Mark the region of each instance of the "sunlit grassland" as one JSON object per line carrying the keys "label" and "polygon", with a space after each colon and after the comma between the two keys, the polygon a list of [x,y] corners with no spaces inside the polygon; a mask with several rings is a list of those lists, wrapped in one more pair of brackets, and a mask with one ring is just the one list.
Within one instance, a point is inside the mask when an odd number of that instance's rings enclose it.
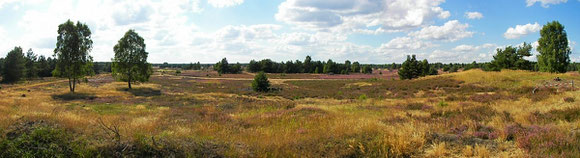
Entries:
{"label": "sunlit grassland", "polygon": [[[405,157],[478,156],[483,157],[578,156],[580,141],[577,130],[580,125],[580,91],[568,90],[551,91],[546,89],[532,95],[530,88],[557,77],[570,81],[580,81],[577,73],[555,74],[519,71],[485,72],[478,70],[426,77],[410,81],[384,79],[304,80],[278,80],[272,85],[282,90],[266,93],[251,92],[250,80],[222,79],[201,79],[169,74],[158,74],[152,77],[151,82],[137,85],[131,90],[125,89],[127,83],[111,81],[107,75],[95,76],[104,81],[97,83],[81,83],[76,94],[67,93],[66,83],[53,80],[31,84],[8,85],[0,90],[0,124],[1,140],[8,141],[17,132],[27,133],[27,129],[39,126],[61,129],[75,139],[86,152],[78,155],[93,156],[146,156],[211,157],[221,156],[230,157]],[[106,128],[118,128],[118,135],[113,131]]]}

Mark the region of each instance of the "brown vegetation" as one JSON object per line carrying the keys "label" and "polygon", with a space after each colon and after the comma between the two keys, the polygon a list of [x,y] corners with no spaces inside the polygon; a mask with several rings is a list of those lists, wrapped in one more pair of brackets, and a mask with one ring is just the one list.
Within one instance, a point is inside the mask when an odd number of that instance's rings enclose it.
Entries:
{"label": "brown vegetation", "polygon": [[114,82],[105,75],[95,77],[89,80],[97,83],[81,84],[75,94],[67,93],[67,84],[58,80],[36,81],[30,84],[7,85],[0,89],[0,148],[12,151],[22,148],[12,148],[20,140],[36,140],[31,135],[51,140],[54,151],[63,151],[66,157],[123,157],[354,157],[463,157],[467,156],[488,157],[523,157],[536,156],[577,157],[579,153],[580,137],[577,129],[580,122],[580,106],[574,102],[580,93],[571,89],[554,91],[547,89],[532,94],[530,87],[556,76],[570,80],[579,80],[578,75],[541,73],[518,71],[486,72],[472,70],[464,72],[433,76],[407,81],[384,79],[350,79],[330,80],[308,79],[301,80],[291,79],[304,74],[286,74],[287,79],[271,80],[273,87],[280,90],[268,93],[253,92],[250,87],[251,81],[242,76],[252,74],[233,74],[241,77],[223,75],[221,79],[195,78],[199,71],[184,71],[180,76],[156,73],[149,83],[137,85],[131,90],[124,89],[126,83]]}

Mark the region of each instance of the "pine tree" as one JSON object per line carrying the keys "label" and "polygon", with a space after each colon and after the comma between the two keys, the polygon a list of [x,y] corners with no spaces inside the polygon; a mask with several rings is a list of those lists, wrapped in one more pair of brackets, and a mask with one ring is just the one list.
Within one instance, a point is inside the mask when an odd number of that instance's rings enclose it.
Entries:
{"label": "pine tree", "polygon": [[22,51],[22,47],[16,47],[11,51],[9,52],[4,60],[3,64],[2,77],[2,82],[7,83],[14,83],[20,81],[23,76],[24,78],[24,76],[26,72],[26,68],[25,66],[26,60]]}
{"label": "pine tree", "polygon": [[33,49],[29,49],[26,54],[26,58],[25,56],[26,61],[25,66],[27,71],[26,72],[25,76],[30,79],[38,77],[37,59],[38,59],[37,57],[32,50]]}
{"label": "pine tree", "polygon": [[264,72],[259,72],[255,77],[252,83],[252,87],[254,91],[261,92],[265,92],[269,91],[270,84],[267,77]]}
{"label": "pine tree", "polygon": [[548,23],[544,25],[540,32],[541,37],[539,38],[538,43],[537,51],[540,53],[537,55],[539,70],[543,72],[554,72],[565,73],[566,69],[570,62],[569,56],[571,53],[568,43],[567,34],[563,27],[558,21],[554,21]]}

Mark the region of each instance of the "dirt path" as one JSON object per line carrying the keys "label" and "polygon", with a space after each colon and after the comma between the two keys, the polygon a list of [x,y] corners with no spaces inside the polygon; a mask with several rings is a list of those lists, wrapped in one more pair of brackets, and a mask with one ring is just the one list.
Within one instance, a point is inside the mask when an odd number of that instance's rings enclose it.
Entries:
{"label": "dirt path", "polygon": [[[2,88],[5,90],[23,89],[29,89],[35,87],[51,85],[66,82],[68,82],[68,79],[59,79],[59,80],[43,82],[36,83],[22,84],[16,84],[4,87]],[[111,75],[109,74],[102,74],[100,75],[96,75],[88,78],[90,79],[95,78],[99,78],[104,76],[105,75]]]}

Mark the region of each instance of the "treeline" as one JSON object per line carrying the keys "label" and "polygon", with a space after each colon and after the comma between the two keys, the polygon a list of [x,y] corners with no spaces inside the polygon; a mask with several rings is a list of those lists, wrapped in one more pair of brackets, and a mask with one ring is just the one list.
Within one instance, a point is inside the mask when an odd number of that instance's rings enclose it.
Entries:
{"label": "treeline", "polygon": [[214,65],[212,64],[202,64],[199,62],[194,63],[192,62],[188,64],[181,63],[179,64],[171,64],[167,62],[165,62],[161,64],[152,64],[152,66],[156,66],[162,69],[169,68],[180,68],[184,70],[204,70]]}
{"label": "treeline", "polygon": [[[21,47],[16,47],[9,52],[5,58],[0,58],[0,74],[3,78],[2,82],[7,83],[11,83],[19,81],[24,78],[30,80],[40,78],[49,77],[53,77],[53,72],[56,68],[57,60],[56,58],[48,57],[41,55],[35,54],[33,50],[30,49],[24,54]],[[93,62],[93,71],[97,74],[104,73],[108,73],[112,72],[111,67],[111,62]]]}
{"label": "treeline", "polygon": [[361,63],[354,61],[356,62],[351,63],[351,61],[347,60],[343,63],[337,63],[332,60],[324,61],[313,61],[311,57],[307,56],[304,61],[297,60],[295,61],[279,62],[275,62],[269,59],[265,59],[260,61],[252,60],[250,62],[245,69],[249,72],[255,72],[278,73],[315,73],[338,74],[363,73],[372,73],[372,67],[367,65],[361,67]]}
{"label": "treeline", "polygon": [[38,56],[38,55],[34,53],[32,49],[30,49],[24,54],[21,47],[16,47],[9,52],[5,58],[0,58],[0,70],[2,77],[2,82],[7,83],[19,82],[22,78],[33,79],[41,77],[52,77],[52,72],[56,66],[57,60],[50,57],[46,57],[42,55]]}

